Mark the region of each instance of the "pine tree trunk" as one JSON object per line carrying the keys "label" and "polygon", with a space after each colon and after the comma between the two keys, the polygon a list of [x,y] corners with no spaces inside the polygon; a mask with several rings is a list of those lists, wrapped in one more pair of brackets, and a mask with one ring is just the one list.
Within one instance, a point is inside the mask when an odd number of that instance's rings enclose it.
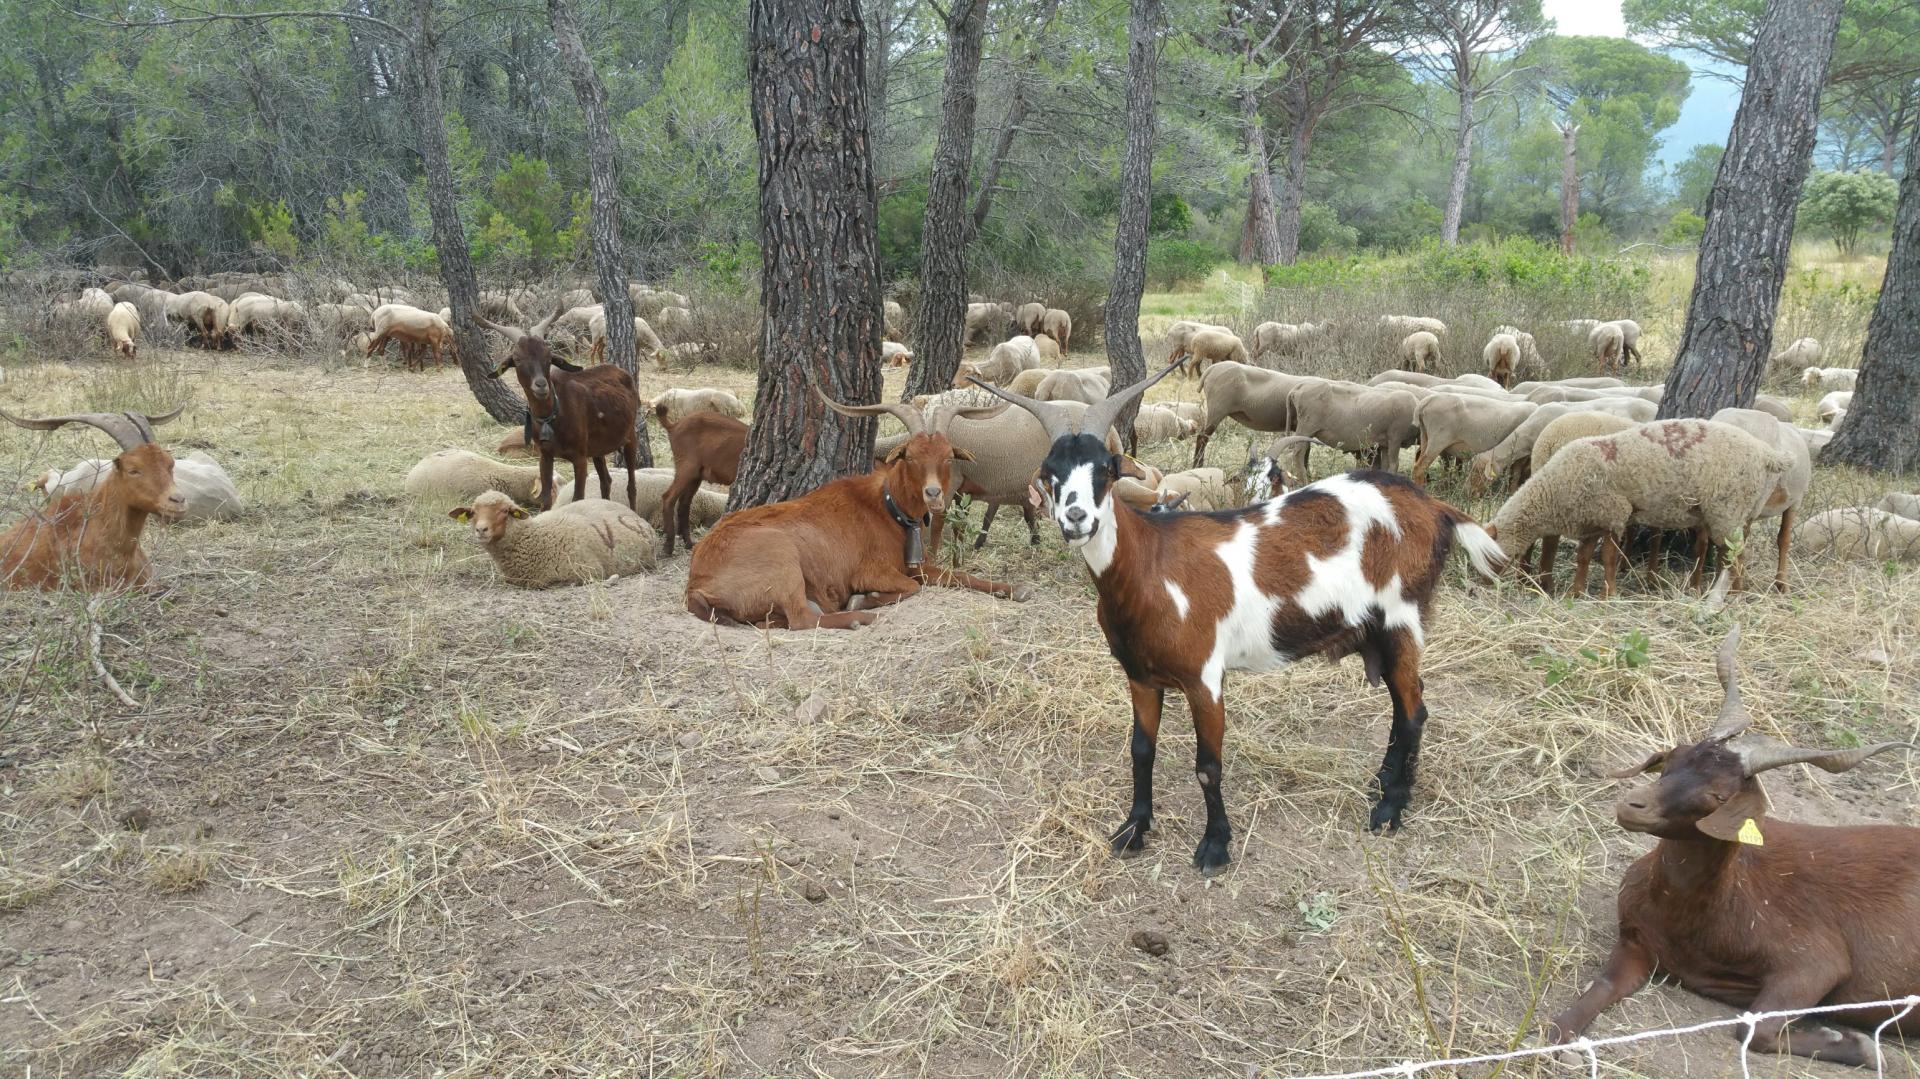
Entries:
{"label": "pine tree trunk", "polygon": [[1277,233],[1279,252],[1278,264],[1292,265],[1299,261],[1301,218],[1303,208],[1307,153],[1312,136],[1312,130],[1309,124],[1297,121],[1290,135],[1277,220]]}
{"label": "pine tree trunk", "polygon": [[1443,220],[1442,233],[1443,244],[1450,247],[1458,244],[1470,167],[1472,141],[1475,128],[1474,101],[1470,86],[1463,81],[1459,98],[1459,116],[1455,150]]}
{"label": "pine tree trunk", "polygon": [[1820,94],[1834,46],[1841,0],[1770,0],[1755,40],[1740,105],[1708,201],[1705,230],[1699,246],[1695,280],[1677,356],[1659,408],[1659,418],[1709,416],[1723,407],[1746,407],[1753,402],[1770,355],[1774,318],[1786,270],[1798,203],[1816,139]]}
{"label": "pine tree trunk", "polygon": [[868,471],[875,424],[830,413],[813,395],[814,385],[843,404],[875,404],[881,394],[880,350],[883,322],[876,230],[876,198],[868,123],[864,32],[857,0],[750,0],[748,50],[750,101],[759,150],[759,208],[762,257],[762,356],[752,428],[728,505],[733,510],[793,498],[841,476]]}
{"label": "pine tree trunk", "polygon": [[505,381],[491,379],[490,348],[486,334],[474,319],[478,303],[478,285],[459,214],[446,129],[438,44],[432,28],[432,0],[415,0],[408,76],[416,102],[415,113],[434,243],[452,314],[458,362],[476,399],[496,422],[518,424],[523,421],[527,406]]}
{"label": "pine tree trunk", "polygon": [[1282,246],[1273,203],[1273,187],[1264,128],[1255,93],[1248,89],[1239,95],[1242,121],[1249,162],[1249,202],[1248,219],[1252,242],[1250,252],[1243,245],[1242,262],[1250,255],[1261,265],[1272,265],[1281,262]]}
{"label": "pine tree trunk", "polygon": [[949,389],[962,357],[967,294],[966,250],[973,236],[968,207],[968,182],[972,159],[977,98],[976,90],[988,0],[949,0],[947,31],[948,44],[940,120],[923,223],[920,271],[920,298],[912,330],[914,360],[901,400]]}
{"label": "pine tree trunk", "polygon": [[[1155,146],[1155,85],[1158,55],[1157,33],[1161,18],[1162,0],[1130,0],[1125,130],[1115,242],[1115,268],[1104,310],[1106,344],[1114,390],[1130,385],[1146,376],[1144,355],[1138,333],[1138,319],[1145,278],[1151,206],[1151,169]],[[1128,451],[1134,450],[1133,420],[1140,404],[1138,397],[1125,407],[1115,423]]]}
{"label": "pine tree trunk", "polygon": [[1909,141],[1891,248],[1881,291],[1870,321],[1853,401],[1834,438],[1821,453],[1822,463],[1842,462],[1868,469],[1906,475],[1920,472],[1920,136]]}
{"label": "pine tree trunk", "polygon": [[[624,272],[625,260],[620,221],[620,197],[605,88],[594,67],[569,0],[548,0],[548,10],[557,48],[584,116],[589,161],[591,202],[588,226],[606,320],[606,360],[638,377],[633,307]],[[640,461],[628,463],[634,467],[652,467],[653,461],[645,414],[636,415],[636,436]]]}
{"label": "pine tree trunk", "polygon": [[1577,164],[1577,139],[1579,125],[1569,120],[1559,127],[1562,138],[1561,215],[1561,245],[1563,254],[1572,255],[1575,244],[1575,227],[1577,223],[1579,195]]}

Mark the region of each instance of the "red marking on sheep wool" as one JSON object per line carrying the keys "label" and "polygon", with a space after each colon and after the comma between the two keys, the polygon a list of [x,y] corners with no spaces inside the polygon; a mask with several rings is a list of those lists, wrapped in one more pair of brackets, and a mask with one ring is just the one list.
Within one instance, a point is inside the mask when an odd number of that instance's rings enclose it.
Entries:
{"label": "red marking on sheep wool", "polygon": [[1692,448],[1705,440],[1707,433],[1704,425],[1696,423],[1664,423],[1657,425],[1646,425],[1638,429],[1640,435],[1666,450],[1670,457],[1677,459],[1685,457]]}
{"label": "red marking on sheep wool", "polygon": [[1613,438],[1601,440],[1595,440],[1595,444],[1602,457],[1609,463],[1615,462],[1619,452],[1619,446]]}

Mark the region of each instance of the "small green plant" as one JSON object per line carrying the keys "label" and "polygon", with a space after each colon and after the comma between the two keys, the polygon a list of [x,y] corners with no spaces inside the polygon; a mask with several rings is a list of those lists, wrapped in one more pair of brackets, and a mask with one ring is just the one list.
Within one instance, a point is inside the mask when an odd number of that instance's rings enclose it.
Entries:
{"label": "small green plant", "polygon": [[971,496],[963,494],[949,504],[945,512],[944,534],[947,540],[947,558],[950,566],[955,569],[960,568],[976,532],[970,513],[973,501]]}
{"label": "small green plant", "polygon": [[1650,662],[1649,653],[1650,639],[1645,632],[1637,629],[1629,632],[1623,639],[1622,644],[1614,648],[1614,661],[1616,665],[1634,669],[1646,667]]}
{"label": "small green plant", "polygon": [[1304,925],[1311,930],[1323,932],[1329,930],[1337,920],[1338,915],[1331,893],[1323,891],[1300,899],[1297,904]]}

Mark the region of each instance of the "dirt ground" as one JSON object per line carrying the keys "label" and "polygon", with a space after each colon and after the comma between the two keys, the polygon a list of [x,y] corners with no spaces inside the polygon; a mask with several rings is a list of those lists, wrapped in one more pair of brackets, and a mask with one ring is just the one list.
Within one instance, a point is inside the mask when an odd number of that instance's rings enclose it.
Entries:
{"label": "dirt ground", "polygon": [[[1188,864],[1203,818],[1183,704],[1169,703],[1149,850],[1123,863],[1105,849],[1128,799],[1126,688],[1095,627],[1091,585],[1054,534],[1030,549],[1016,516],[968,566],[1037,588],[1027,604],[934,589],[854,633],[772,633],[702,626],[683,610],[684,553],[649,577],[534,593],[508,587],[440,505],[409,505],[399,479],[426,452],[499,441],[457,376],[252,353],[214,355],[157,349],[137,374],[92,359],[10,366],[0,408],[41,412],[192,399],[166,443],[220,458],[251,504],[240,521],[149,530],[165,596],[116,600],[103,609],[105,660],[142,706],[115,704],[87,666],[81,599],[0,594],[0,1069],[16,1075],[1309,1075],[1525,1044],[1591,977],[1613,937],[1613,887],[1648,842],[1614,825],[1606,770],[1705,730],[1719,706],[1711,651],[1737,619],[1745,693],[1761,729],[1799,742],[1912,739],[1920,583],[1907,568],[1797,562],[1788,595],[1739,594],[1719,613],[1664,578],[1611,601],[1550,599],[1511,581],[1469,589],[1457,566],[1439,601],[1424,666],[1432,717],[1409,827],[1394,838],[1366,835],[1367,785],[1385,740],[1388,702],[1352,662],[1230,677],[1225,792],[1236,830],[1231,869],[1205,881]],[[1841,777],[1792,768],[1768,778],[1779,816],[1815,822],[1916,821],[1916,762],[1889,754]],[[1714,1031],[1607,1052],[1604,1075],[1738,1076],[1735,1040]],[[111,448],[101,435],[0,431],[4,521],[19,515],[21,479]],[[1596,1037],[1731,1015],[1676,987],[1652,987],[1602,1016]],[[1821,469],[1812,509],[1870,500],[1876,484]],[[752,387],[745,371],[703,368],[644,383]],[[1847,1075],[1806,1061],[1754,1059],[1755,1076]],[[1246,442],[1216,438],[1213,463],[1233,467]],[[1913,1074],[1916,1051],[1893,1046],[1891,1072]],[[1539,1062],[1508,1074],[1587,1073]]]}

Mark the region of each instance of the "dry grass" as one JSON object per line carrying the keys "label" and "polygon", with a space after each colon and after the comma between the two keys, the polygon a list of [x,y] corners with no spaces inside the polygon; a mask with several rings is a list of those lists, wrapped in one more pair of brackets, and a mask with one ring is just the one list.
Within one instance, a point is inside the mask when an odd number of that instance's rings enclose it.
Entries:
{"label": "dry grass", "polygon": [[[397,480],[425,452],[498,441],[458,378],[286,356],[155,351],[138,373],[68,354],[10,368],[0,406],[45,411],[191,390],[194,404],[168,441],[220,457],[252,503],[243,520],[151,534],[167,595],[108,605],[106,659],[147,710],[128,713],[87,672],[73,597],[0,594],[0,703],[21,696],[0,748],[0,1062],[36,1074],[488,1075],[565,1074],[1288,1075],[1509,1046],[1576,991],[1610,943],[1613,882],[1646,843],[1615,828],[1600,769],[1697,732],[1718,708],[1710,652],[1731,620],[1744,624],[1743,684],[1763,730],[1794,739],[1912,738],[1920,582],[1870,565],[1799,563],[1788,596],[1739,595],[1719,614],[1665,582],[1610,602],[1549,600],[1523,587],[1447,588],[1431,628],[1425,675],[1434,716],[1408,833],[1365,835],[1366,786],[1385,736],[1387,703],[1352,664],[1231,678],[1227,792],[1237,830],[1231,871],[1204,882],[1187,865],[1202,806],[1183,762],[1192,744],[1176,703],[1165,730],[1158,827],[1142,859],[1117,863],[1103,842],[1125,809],[1126,692],[1095,626],[1085,572],[1050,539],[1033,549],[1004,521],[972,568],[1040,586],[1024,606],[948,591],[917,597],[859,633],[770,634],[699,627],[680,609],[684,557],[649,578],[535,594],[506,588],[439,507],[405,504]],[[1808,820],[1910,820],[1920,799],[1914,763],[1881,758],[1849,776],[1783,775],[1772,786],[1781,813]],[[1613,1055],[1608,1075],[1735,1075],[1730,1040],[1702,1035]],[[12,480],[104,449],[95,435],[12,435],[1,520],[26,505]],[[1680,990],[1660,987],[1605,1015],[1599,1032],[1639,1029],[1726,1013]],[[1852,502],[1885,485],[1823,469],[1815,501]],[[672,381],[750,391],[749,373],[706,367]],[[1754,1061],[1756,1076],[1829,1074],[1805,1061]],[[1171,950],[1155,958],[1127,943],[1139,929],[1164,934]],[[1189,445],[1149,453],[1176,466]]]}

